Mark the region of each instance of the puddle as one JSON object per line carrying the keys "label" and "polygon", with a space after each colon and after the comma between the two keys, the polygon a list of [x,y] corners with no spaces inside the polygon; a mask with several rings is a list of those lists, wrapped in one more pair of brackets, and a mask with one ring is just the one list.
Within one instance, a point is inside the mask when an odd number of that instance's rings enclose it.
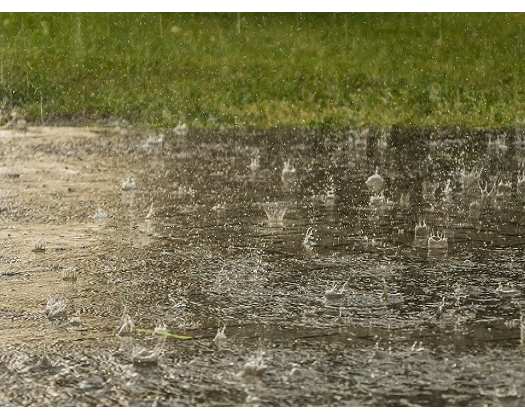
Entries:
{"label": "puddle", "polygon": [[[525,152],[520,135],[500,135],[496,148],[489,132],[480,134],[453,132],[419,136],[412,131],[332,133],[314,132],[191,132],[185,136],[170,133],[160,137],[130,130],[83,128],[30,128],[27,132],[1,131],[0,208],[2,252],[0,256],[0,363],[12,373],[0,397],[0,405],[522,405],[525,399],[523,356],[520,347],[520,315],[523,302],[525,207],[523,188]],[[61,299],[66,306],[60,318],[49,319],[45,308],[50,297]],[[116,336],[124,311],[134,320],[129,336]],[[225,337],[218,346],[215,336],[224,326]]]}

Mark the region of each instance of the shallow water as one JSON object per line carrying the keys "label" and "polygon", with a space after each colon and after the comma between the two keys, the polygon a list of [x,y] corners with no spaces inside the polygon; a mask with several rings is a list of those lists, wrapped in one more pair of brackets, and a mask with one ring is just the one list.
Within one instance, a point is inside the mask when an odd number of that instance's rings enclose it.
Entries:
{"label": "shallow water", "polygon": [[[0,392],[0,404],[106,405],[522,405],[525,397],[523,355],[520,348],[520,308],[523,302],[525,190],[518,181],[525,159],[520,133],[416,132],[411,130],[334,132],[280,131],[258,132],[190,132],[186,137],[167,133],[163,144],[147,141],[147,133],[117,129],[33,128],[26,132],[4,131],[0,134],[2,231],[0,332],[4,378],[11,389]],[[133,364],[132,348],[140,345],[152,348],[159,340],[152,330],[162,322],[169,332],[157,364]],[[426,237],[415,241],[415,226],[424,221],[430,231],[447,238],[445,249],[428,250]],[[385,181],[384,199],[373,202],[365,181],[377,169]],[[63,297],[67,305],[63,318],[50,321],[44,312],[49,296]],[[115,336],[124,310],[136,322],[131,337]],[[224,343],[213,341],[218,327],[226,326]],[[137,189],[121,187],[124,178],[134,177]],[[76,281],[63,280],[65,269],[77,271]],[[45,240],[45,252],[32,252],[37,240]],[[483,195],[481,187],[497,185],[493,194]],[[259,361],[257,373],[244,364]]]}

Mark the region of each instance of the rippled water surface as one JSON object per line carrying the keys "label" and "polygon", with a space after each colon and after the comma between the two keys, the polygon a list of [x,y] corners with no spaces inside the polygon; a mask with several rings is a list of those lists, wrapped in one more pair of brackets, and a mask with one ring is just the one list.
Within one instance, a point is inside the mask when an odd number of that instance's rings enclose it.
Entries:
{"label": "rippled water surface", "polygon": [[[520,341],[520,310],[524,286],[525,145],[519,132],[438,132],[394,129],[388,132],[369,130],[345,132],[302,131],[165,133],[162,142],[156,134],[114,129],[31,128],[28,132],[3,131],[0,136],[2,244],[0,259],[0,333],[5,387],[0,393],[1,404],[86,405],[522,405],[525,398],[525,367]],[[366,183],[375,172],[385,181],[378,195]],[[66,305],[57,315],[50,315],[49,296]],[[122,324],[122,314],[134,327]],[[39,240],[46,250],[34,248]]]}

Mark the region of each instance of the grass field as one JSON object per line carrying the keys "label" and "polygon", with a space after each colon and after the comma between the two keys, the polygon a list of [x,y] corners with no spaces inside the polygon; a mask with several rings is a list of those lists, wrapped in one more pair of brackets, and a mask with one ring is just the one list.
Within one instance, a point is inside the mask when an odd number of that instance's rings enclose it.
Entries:
{"label": "grass field", "polygon": [[325,126],[414,124],[418,125],[496,127],[506,125],[523,125],[525,121],[525,15],[493,14],[440,15],[394,14],[88,14],[0,14],[0,94],[5,106],[21,108],[31,121],[47,123],[72,120],[90,121],[108,117],[124,118],[136,124],[167,126],[183,121],[195,126]]}

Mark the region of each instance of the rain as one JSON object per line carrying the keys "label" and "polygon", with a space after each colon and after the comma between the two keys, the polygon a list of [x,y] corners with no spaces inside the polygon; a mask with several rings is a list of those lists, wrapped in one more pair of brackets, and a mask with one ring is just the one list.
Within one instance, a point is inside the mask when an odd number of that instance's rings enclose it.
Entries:
{"label": "rain", "polygon": [[[359,47],[351,39],[353,24],[365,31],[392,21],[366,15],[287,16],[233,14],[199,16],[168,14],[124,17],[86,14],[32,15],[26,20],[14,13],[0,17],[0,39],[11,42],[0,64],[0,156],[0,241],[0,328],[1,406],[521,406],[525,401],[525,307],[525,131],[519,126],[497,126],[499,101],[483,119],[483,109],[465,111],[463,124],[442,124],[446,98],[467,99],[433,83],[422,99],[435,113],[398,97],[413,99],[390,66],[369,75],[340,76],[341,90],[324,83],[335,60],[329,47],[320,51],[314,75],[308,51],[310,39],[326,21],[346,30],[340,41],[352,52]],[[254,33],[283,22],[288,25],[282,48],[266,59],[253,52],[251,64],[240,55],[232,62],[220,61],[222,54],[243,52]],[[197,71],[195,85],[179,83],[159,56],[175,58],[174,45],[186,52],[200,44],[209,46],[197,55],[217,72]],[[52,73],[33,74],[53,52],[41,46],[53,37],[62,39],[56,28],[61,19],[69,25],[68,45],[53,59],[72,68],[61,89]],[[98,36],[109,39],[127,22],[140,22],[148,35],[143,41],[136,27],[114,45],[103,45],[105,61],[95,63]],[[282,84],[276,86],[262,76],[256,82],[242,71],[270,75],[271,60],[287,53],[300,70],[279,69]],[[386,100],[416,107],[412,124],[394,120],[398,112]],[[191,56],[183,56],[176,77],[191,79]],[[20,77],[11,47],[19,54],[33,54]],[[447,24],[433,17],[432,36],[448,37]],[[377,59],[386,59],[389,40],[373,40],[382,47]],[[107,57],[129,41],[129,49],[112,59]],[[371,102],[375,88],[384,90],[383,98]],[[231,78],[221,84],[221,71]],[[478,117],[494,126],[480,126]],[[415,17],[398,17],[405,24]],[[160,97],[165,87],[171,96]],[[225,25],[223,33],[212,25]]]}

